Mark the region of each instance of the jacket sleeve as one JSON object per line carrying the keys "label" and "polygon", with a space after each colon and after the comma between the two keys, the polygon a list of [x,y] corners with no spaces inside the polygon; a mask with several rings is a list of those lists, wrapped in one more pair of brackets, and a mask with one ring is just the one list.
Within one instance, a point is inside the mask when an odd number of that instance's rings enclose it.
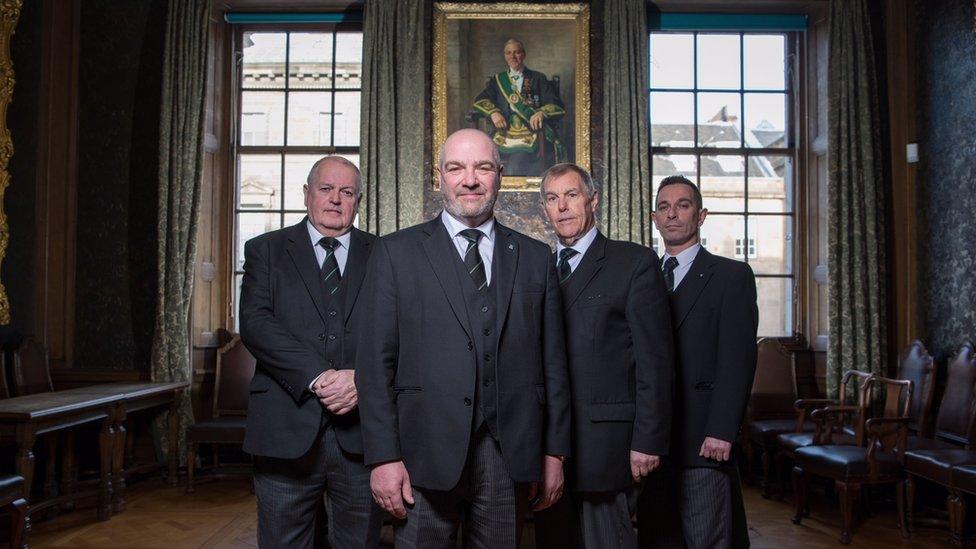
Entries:
{"label": "jacket sleeve", "polygon": [[393,265],[383,238],[375,241],[359,298],[364,311],[360,323],[361,328],[357,346],[355,383],[357,387],[366,465],[372,465],[401,459],[398,428],[398,418],[393,387],[397,366],[398,346],[398,301]]}
{"label": "jacket sleeve", "polygon": [[669,450],[672,407],[674,360],[674,350],[668,294],[664,284],[659,262],[652,250],[642,255],[633,274],[627,299],[626,316],[632,338],[635,363],[636,395],[635,399],[636,411],[632,437],[631,449],[643,453],[661,456],[667,454]]}
{"label": "jacket sleeve", "polygon": [[256,240],[252,239],[245,244],[245,260],[241,291],[240,316],[240,326],[241,338],[248,350],[254,355],[261,367],[283,387],[299,405],[313,394],[307,390],[309,383],[322,373],[325,368],[320,355],[312,348],[295,337],[293,333],[283,327],[275,316],[271,286],[271,272],[269,254],[270,241],[266,239]]}
{"label": "jacket sleeve", "polygon": [[547,252],[543,257],[548,270],[542,322],[543,366],[544,370],[546,395],[545,439],[544,450],[547,455],[569,456],[571,452],[571,400],[560,289],[554,263]]}
{"label": "jacket sleeve", "polygon": [[751,268],[745,264],[735,263],[735,269],[730,269],[720,309],[716,356],[716,374],[708,417],[705,427],[705,435],[729,442],[736,440],[752,386],[755,372],[757,352],[756,338],[758,326],[758,315],[756,282]]}

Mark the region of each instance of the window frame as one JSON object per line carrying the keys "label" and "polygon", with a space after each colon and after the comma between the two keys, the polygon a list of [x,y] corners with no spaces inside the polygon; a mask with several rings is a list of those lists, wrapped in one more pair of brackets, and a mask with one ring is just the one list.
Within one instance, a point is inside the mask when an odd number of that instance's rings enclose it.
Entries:
{"label": "window frame", "polygon": [[[806,205],[801,198],[805,195],[805,129],[802,118],[809,80],[805,75],[804,45],[806,38],[806,30],[763,28],[656,28],[649,26],[647,33],[650,53],[650,38],[655,34],[691,34],[693,47],[692,88],[655,88],[651,86],[651,67],[648,68],[648,79],[645,93],[648,100],[648,154],[652,181],[654,177],[653,165],[655,155],[679,155],[696,157],[696,182],[701,185],[703,157],[732,156],[744,159],[743,178],[743,207],[741,211],[709,211],[709,215],[730,215],[741,216],[743,223],[741,238],[746,242],[752,242],[754,246],[743,250],[743,257],[734,257],[748,264],[754,256],[756,236],[749,237],[749,217],[770,216],[787,218],[792,238],[790,256],[786,261],[791,267],[791,273],[755,274],[757,282],[761,279],[785,279],[790,281],[792,301],[783,310],[789,313],[789,334],[758,337],[772,337],[781,341],[798,342],[802,340],[801,329],[805,324],[801,308],[805,300],[805,278],[802,274],[804,246],[808,229],[802,222],[812,217],[805,211]],[[742,119],[739,147],[711,147],[699,145],[699,93],[712,93],[725,92],[738,94],[740,117],[745,114],[745,98],[747,94],[758,93],[786,94],[786,111],[785,146],[780,148],[748,147],[745,142],[747,129]],[[749,210],[749,166],[751,157],[776,157],[787,158],[792,162],[791,181],[792,204],[783,212],[758,212]],[[765,35],[780,34],[785,37],[786,76],[783,90],[756,90],[746,88],[744,69],[744,37],[748,35]],[[680,92],[693,94],[693,130],[691,147],[654,146],[650,99],[653,92]],[[726,89],[698,88],[698,34],[739,35],[739,87]],[[652,201],[657,192],[655,187],[651,191]]]}

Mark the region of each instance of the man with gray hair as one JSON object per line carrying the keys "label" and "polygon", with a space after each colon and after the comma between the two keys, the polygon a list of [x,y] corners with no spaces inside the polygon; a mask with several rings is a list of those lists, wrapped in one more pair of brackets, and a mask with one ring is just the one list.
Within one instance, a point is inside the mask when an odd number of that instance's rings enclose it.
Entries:
{"label": "man with gray hair", "polygon": [[[361,175],[356,165],[341,156],[327,156],[313,164],[303,191],[307,217],[297,224],[253,238],[245,244],[244,275],[241,288],[240,327],[242,340],[258,361],[251,385],[244,450],[255,456],[255,487],[258,511],[258,540],[260,547],[320,547],[327,543],[333,547],[378,547],[383,514],[370,497],[368,469],[363,465],[363,451],[357,406],[358,398],[353,378],[362,299],[357,299],[375,237],[352,227],[361,197]],[[326,529],[322,500],[327,491],[329,506],[328,541],[320,532]]]}
{"label": "man with gray hair", "polygon": [[545,212],[558,238],[556,254],[552,258],[560,280],[572,392],[573,428],[573,459],[567,464],[569,495],[555,507],[536,515],[538,547],[637,548],[637,538],[630,519],[642,481],[669,451],[673,365],[673,351],[668,296],[655,251],[633,243],[608,239],[597,230],[594,217],[600,197],[589,173],[573,163],[552,165],[543,176],[540,191]]}
{"label": "man with gray hair", "polygon": [[437,169],[445,208],[435,219],[378,239],[371,256],[363,296],[367,300],[364,321],[370,328],[358,345],[356,384],[359,390],[366,463],[372,468],[371,487],[378,505],[397,518],[396,547],[455,548],[458,527],[462,524],[465,548],[517,547],[520,521],[530,500],[538,510],[550,505],[561,497],[563,481],[562,463],[570,451],[569,389],[558,282],[548,246],[497,223],[493,213],[501,182],[502,167],[491,139],[479,130],[467,129],[453,133],[445,142]]}

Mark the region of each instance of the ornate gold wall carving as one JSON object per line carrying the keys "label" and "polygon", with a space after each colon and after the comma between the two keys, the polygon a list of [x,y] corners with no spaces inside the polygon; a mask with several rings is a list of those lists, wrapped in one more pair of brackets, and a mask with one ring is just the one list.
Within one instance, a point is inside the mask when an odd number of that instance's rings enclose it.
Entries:
{"label": "ornate gold wall carving", "polygon": [[[5,192],[10,182],[10,175],[8,171],[8,165],[14,149],[9,130],[6,125],[6,112],[13,95],[15,79],[10,53],[10,39],[14,32],[20,13],[22,0],[1,0],[0,5],[0,122],[0,181],[0,267],[9,244],[9,228],[3,206]],[[8,296],[0,278],[0,325],[10,324],[11,314]]]}

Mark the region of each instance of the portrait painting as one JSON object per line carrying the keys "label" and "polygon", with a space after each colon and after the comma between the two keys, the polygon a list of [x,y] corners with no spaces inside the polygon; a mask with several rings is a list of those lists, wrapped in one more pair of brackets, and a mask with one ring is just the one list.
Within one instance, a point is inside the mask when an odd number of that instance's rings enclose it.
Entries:
{"label": "portrait painting", "polygon": [[543,172],[557,162],[575,162],[589,169],[589,92],[588,7],[583,4],[527,4],[523,3],[477,4],[436,3],[434,8],[433,103],[434,143],[440,143],[452,132],[462,128],[477,128],[489,134],[499,150],[503,167],[503,190],[537,190]]}

